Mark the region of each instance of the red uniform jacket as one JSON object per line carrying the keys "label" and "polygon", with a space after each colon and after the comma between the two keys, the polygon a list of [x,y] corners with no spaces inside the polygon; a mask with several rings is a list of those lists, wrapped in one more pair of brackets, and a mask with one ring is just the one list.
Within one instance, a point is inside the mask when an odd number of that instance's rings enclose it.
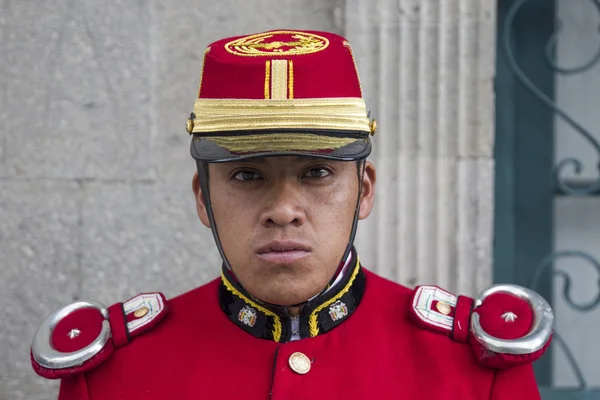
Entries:
{"label": "red uniform jacket", "polygon": [[[480,365],[468,344],[455,342],[449,336],[421,328],[409,314],[414,291],[370,273],[356,263],[354,270],[336,289],[302,311],[298,333],[303,339],[289,341],[293,333],[290,319],[262,307],[246,297],[226,274],[221,278],[168,301],[168,313],[164,320],[143,334],[116,348],[108,358],[92,370],[62,378],[59,400],[171,399],[175,400],[200,399],[287,399],[343,399],[536,400],[539,396],[531,365],[518,366],[507,370],[497,370]],[[290,356],[298,351],[310,359],[309,372],[299,374],[291,367]]]}

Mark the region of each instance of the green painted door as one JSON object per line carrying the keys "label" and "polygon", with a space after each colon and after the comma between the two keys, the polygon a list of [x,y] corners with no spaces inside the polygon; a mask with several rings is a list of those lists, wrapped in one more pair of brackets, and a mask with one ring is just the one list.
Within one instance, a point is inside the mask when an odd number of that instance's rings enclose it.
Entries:
{"label": "green painted door", "polygon": [[[600,279],[600,265],[592,255],[577,248],[556,250],[556,207],[558,199],[568,196],[586,197],[595,196],[600,192],[600,177],[592,180],[566,180],[564,171],[576,169],[578,160],[557,160],[557,142],[555,133],[558,119],[569,127],[573,139],[586,143],[600,157],[599,139],[556,103],[558,76],[582,74],[594,67],[600,68],[600,50],[583,62],[576,60],[567,68],[559,67],[556,62],[556,48],[561,26],[558,17],[561,1],[576,6],[584,1],[555,0],[498,0],[497,71],[495,85],[496,94],[495,197],[494,281],[515,283],[532,288],[540,293],[553,305],[559,299],[573,310],[593,318],[599,318],[600,286],[594,298],[583,303],[572,300],[577,289],[571,278],[567,260],[582,260],[598,273],[596,279]],[[588,381],[599,381],[600,367],[585,369],[571,351],[572,345],[557,328],[553,343],[545,356],[534,365],[543,400],[574,399],[600,399],[600,387],[595,387]],[[567,371],[575,383],[570,385],[556,385],[557,371]],[[596,18],[600,26],[600,0],[587,1],[590,12],[597,12]],[[589,38],[600,46],[600,34]],[[556,265],[560,263],[568,268],[559,270]],[[598,226],[598,242],[600,245],[600,226]],[[600,92],[597,109],[600,115]],[[600,197],[596,211],[600,214]]]}

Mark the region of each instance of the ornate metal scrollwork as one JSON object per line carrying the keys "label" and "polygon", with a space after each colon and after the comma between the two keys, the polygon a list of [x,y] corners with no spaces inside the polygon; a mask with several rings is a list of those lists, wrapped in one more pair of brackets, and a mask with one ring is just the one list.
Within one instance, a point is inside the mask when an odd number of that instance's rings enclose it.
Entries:
{"label": "ornate metal scrollwork", "polygon": [[540,280],[542,275],[550,271],[552,276],[558,276],[562,278],[564,283],[562,289],[562,293],[567,304],[572,308],[581,312],[588,312],[594,309],[600,305],[600,279],[598,281],[598,291],[594,300],[586,304],[577,304],[571,297],[572,282],[570,277],[567,272],[560,270],[554,269],[554,262],[561,258],[580,258],[590,263],[598,273],[599,279],[600,277],[600,262],[590,255],[584,252],[578,251],[559,251],[546,256],[537,267],[533,276],[530,287],[535,290],[537,284]]}
{"label": "ornate metal scrollwork", "polygon": [[[574,75],[585,72],[595,66],[600,60],[600,45],[592,58],[587,62],[579,66],[568,68],[559,66],[555,61],[556,43],[559,35],[563,28],[562,21],[558,21],[558,28],[550,38],[547,43],[545,53],[547,61],[551,69],[560,74],[565,75]],[[596,9],[600,16],[600,0],[590,0]]]}
{"label": "ornate metal scrollwork", "polygon": [[[501,49],[511,70],[522,85],[526,88],[537,98],[583,137],[594,149],[600,159],[600,143],[591,133],[566,112],[558,107],[555,102],[538,88],[526,75],[517,63],[511,47],[511,30],[516,16],[524,4],[533,0],[519,0],[514,3],[507,14],[504,25],[504,32]],[[588,195],[600,191],[600,160],[597,164],[598,174],[596,180],[589,184],[575,186],[566,182],[563,176],[564,171],[571,166],[576,175],[581,175],[583,168],[582,162],[578,158],[570,157],[558,162],[554,168],[553,175],[556,186],[564,193],[570,195]],[[546,59],[550,68],[558,74],[571,75],[584,72],[600,62],[600,47],[590,60],[579,66],[568,68],[559,66],[555,60],[555,52],[556,42],[562,28],[559,23],[559,28],[549,39],[546,45]],[[594,6],[600,15],[600,0],[590,0]]]}
{"label": "ornate metal scrollwork", "polygon": [[[600,262],[590,255],[584,252],[578,251],[560,251],[551,254],[544,258],[536,268],[529,286],[535,290],[538,283],[544,274],[550,273],[552,277],[560,276],[563,280],[562,293],[567,304],[574,309],[583,312],[587,312],[591,311],[600,305]],[[594,267],[598,274],[598,291],[594,300],[585,304],[579,304],[573,301],[571,294],[572,290],[572,282],[568,272],[560,270],[554,268],[554,262],[562,258],[579,258],[584,260]],[[572,369],[578,383],[578,389],[584,389],[588,387],[586,380],[569,347],[558,332],[554,332],[553,339],[558,346],[563,350],[568,362]]]}

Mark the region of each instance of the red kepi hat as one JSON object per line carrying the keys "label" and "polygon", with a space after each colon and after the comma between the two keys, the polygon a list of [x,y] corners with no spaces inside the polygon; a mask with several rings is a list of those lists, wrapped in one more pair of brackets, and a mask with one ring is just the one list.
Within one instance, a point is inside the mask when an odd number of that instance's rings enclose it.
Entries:
{"label": "red kepi hat", "polygon": [[362,93],[355,61],[348,40],[338,35],[324,32],[278,30],[245,36],[222,39],[211,44],[205,49],[199,89],[193,112],[187,122],[187,130],[193,137],[191,148],[192,157],[201,162],[221,162],[244,158],[274,155],[306,155],[351,161],[367,158],[371,150],[371,135],[377,130],[375,121],[369,119]]}

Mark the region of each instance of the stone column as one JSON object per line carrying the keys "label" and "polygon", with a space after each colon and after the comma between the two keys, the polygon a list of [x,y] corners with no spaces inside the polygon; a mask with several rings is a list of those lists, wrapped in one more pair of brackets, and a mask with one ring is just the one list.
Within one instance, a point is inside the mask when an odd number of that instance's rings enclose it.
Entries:
{"label": "stone column", "polygon": [[440,285],[450,290],[473,295],[491,283],[492,265],[494,97],[493,82],[495,61],[496,3],[488,0],[376,0],[371,2],[346,0],[344,14],[345,34],[353,45],[368,106],[379,123],[379,130],[374,138],[374,150],[371,159],[376,165],[378,173],[377,199],[374,214],[359,225],[357,245],[366,266],[387,277],[410,286],[429,283]]}

